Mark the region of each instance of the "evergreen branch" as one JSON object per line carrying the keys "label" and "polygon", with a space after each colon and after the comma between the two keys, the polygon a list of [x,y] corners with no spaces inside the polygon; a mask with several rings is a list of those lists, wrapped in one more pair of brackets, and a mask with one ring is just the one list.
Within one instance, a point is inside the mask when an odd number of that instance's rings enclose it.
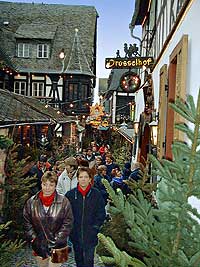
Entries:
{"label": "evergreen branch", "polygon": [[175,105],[178,107],[184,112],[192,117],[195,117],[195,113],[192,113],[192,112],[189,105],[188,105],[187,101],[186,101],[183,99],[179,97],[177,97],[175,101]]}
{"label": "evergreen branch", "polygon": [[194,172],[195,170],[195,166],[193,160],[195,156],[197,147],[197,142],[199,133],[200,119],[200,91],[199,91],[197,104],[196,115],[195,122],[194,135],[194,139],[192,144],[191,155],[190,165],[189,180],[189,190],[187,196],[189,196],[191,191],[192,191],[193,181]]}
{"label": "evergreen branch", "polygon": [[194,114],[196,117],[196,110],[194,100],[192,96],[190,95],[188,95],[187,98],[187,102],[189,107],[190,107],[192,114]]}
{"label": "evergreen branch", "polygon": [[[165,176],[169,176],[168,175],[171,176],[170,172],[166,169],[164,165],[162,165],[160,161],[153,156],[152,154],[148,154],[148,157],[152,163],[155,168],[155,169],[159,170],[159,173],[161,177]],[[166,173],[167,170],[167,174]]]}
{"label": "evergreen branch", "polygon": [[0,149],[6,149],[9,148],[12,144],[13,146],[13,140],[6,137],[2,135],[0,135]]}
{"label": "evergreen branch", "polygon": [[191,265],[189,266],[198,267],[200,266],[200,251],[198,251],[198,252],[194,254],[191,258],[189,264]]}
{"label": "evergreen branch", "polygon": [[188,155],[191,153],[191,149],[188,145],[188,144],[185,143],[180,141],[175,141],[172,146],[174,149],[179,150],[179,152],[182,152],[185,156],[185,154]]}
{"label": "evergreen branch", "polygon": [[193,131],[189,129],[188,125],[187,125],[183,123],[178,123],[175,125],[175,129],[179,130],[186,134],[188,138],[192,141],[193,141],[194,136]]}
{"label": "evergreen branch", "polygon": [[174,105],[174,103],[169,103],[169,107],[171,107],[174,111],[178,113],[184,118],[188,121],[192,122],[190,123],[195,123],[195,119],[192,117],[187,114],[189,113],[185,113],[181,108],[181,107],[176,106],[177,101]]}
{"label": "evergreen branch", "polygon": [[109,237],[105,237],[103,234],[99,233],[98,236],[99,241],[102,242],[106,249],[107,250],[112,254],[113,258],[103,256],[99,258],[106,264],[112,264],[117,267],[117,266],[122,267],[131,267],[129,266],[136,267],[146,267],[146,265],[141,261],[137,259],[132,257],[129,255],[124,251],[121,252],[115,245],[111,238]]}
{"label": "evergreen branch", "polygon": [[110,184],[106,179],[102,179],[102,183],[103,183],[109,195],[111,200],[116,208],[120,211],[123,211],[125,206],[125,201],[124,196],[121,190],[119,188],[117,191],[117,195],[114,190],[110,185]]}

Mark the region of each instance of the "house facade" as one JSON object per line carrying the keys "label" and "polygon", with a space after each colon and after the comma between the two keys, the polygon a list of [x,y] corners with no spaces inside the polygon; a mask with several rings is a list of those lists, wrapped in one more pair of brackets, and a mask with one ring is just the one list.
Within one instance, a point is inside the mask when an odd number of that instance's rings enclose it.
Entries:
{"label": "house facade", "polygon": [[[151,97],[152,99],[152,106],[147,117],[142,116],[146,108],[145,104],[140,112],[136,111],[137,119],[140,123],[140,133],[138,145],[138,160],[146,148],[143,144],[143,139],[148,140],[146,146],[150,141],[150,124],[154,122],[158,123],[157,154],[158,158],[163,158],[172,159],[171,145],[174,139],[184,140],[185,136],[177,130],[174,129],[174,124],[180,122],[181,118],[168,107],[168,103],[175,101],[178,97],[185,100],[188,94],[192,95],[196,102],[200,83],[200,77],[198,74],[198,64],[200,57],[198,51],[200,40],[198,33],[198,26],[200,22],[199,12],[200,10],[200,2],[197,0],[184,0],[166,1],[168,0],[158,1],[154,0],[150,1],[137,0],[135,3],[135,8],[130,25],[131,33],[134,39],[134,29],[138,26],[142,26],[142,31],[141,44],[143,56],[152,56],[154,59],[154,64],[151,70],[147,70],[145,74],[141,75],[144,82],[146,77],[149,76],[151,80],[150,86],[152,91]],[[139,92],[145,94],[145,90]]]}
{"label": "house facade", "polygon": [[[36,98],[49,105],[60,110],[67,115],[73,116],[78,119],[89,115],[89,108],[93,99],[93,89],[95,86],[96,64],[96,51],[97,19],[98,15],[95,8],[91,6],[80,6],[54,5],[30,3],[22,3],[0,2],[0,23],[1,27],[0,36],[1,49],[5,52],[16,66],[17,72],[13,73],[8,69],[4,69],[5,75],[1,75],[0,80],[0,89],[8,89],[17,94]],[[70,136],[71,125],[66,124],[62,129],[63,134]]]}

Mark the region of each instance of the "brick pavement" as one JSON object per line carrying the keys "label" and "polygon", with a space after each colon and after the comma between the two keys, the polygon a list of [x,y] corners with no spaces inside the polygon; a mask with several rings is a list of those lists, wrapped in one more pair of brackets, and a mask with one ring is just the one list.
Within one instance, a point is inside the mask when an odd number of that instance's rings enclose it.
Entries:
{"label": "brick pavement", "polygon": [[[34,258],[34,256],[32,256],[32,252],[30,248],[28,247],[27,247],[21,251],[15,255],[14,255],[12,263],[12,267],[16,267],[17,265],[16,266],[17,261],[22,260],[24,260],[24,263],[19,267],[38,267]],[[76,267],[76,263],[75,265],[73,250],[70,254],[69,252],[69,258],[67,262],[67,263],[62,264],[62,266],[60,267]],[[105,266],[100,262],[98,255],[96,255],[95,258],[95,267],[101,267]]]}

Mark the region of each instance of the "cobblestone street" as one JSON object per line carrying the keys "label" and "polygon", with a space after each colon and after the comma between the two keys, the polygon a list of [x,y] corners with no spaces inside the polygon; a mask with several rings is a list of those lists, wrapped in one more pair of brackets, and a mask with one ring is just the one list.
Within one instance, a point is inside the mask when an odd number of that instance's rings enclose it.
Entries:
{"label": "cobblestone street", "polygon": [[[28,247],[13,257],[13,262],[12,267],[16,267],[17,265],[16,266],[17,261],[24,260],[24,263],[19,267],[38,267],[38,266],[34,258],[34,256],[32,256],[32,252],[30,248]],[[70,254],[69,252],[69,258],[67,262],[67,263],[62,264],[62,267],[76,267],[76,265],[74,259],[74,255],[72,251]],[[96,256],[95,259],[95,267],[102,267],[104,266],[100,261],[98,256]]]}

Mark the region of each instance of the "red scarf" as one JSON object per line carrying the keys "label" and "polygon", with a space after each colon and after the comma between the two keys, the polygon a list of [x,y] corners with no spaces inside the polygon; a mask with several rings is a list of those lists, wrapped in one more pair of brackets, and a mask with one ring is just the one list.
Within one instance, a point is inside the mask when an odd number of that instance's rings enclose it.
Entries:
{"label": "red scarf", "polygon": [[81,188],[79,184],[78,185],[78,191],[83,195],[81,196],[86,196],[86,195],[89,191],[91,187],[91,184],[89,184],[85,190]]}
{"label": "red scarf", "polygon": [[52,195],[48,196],[44,196],[42,191],[40,191],[39,196],[40,199],[43,205],[49,207],[52,203],[54,199],[55,195],[55,191]]}

